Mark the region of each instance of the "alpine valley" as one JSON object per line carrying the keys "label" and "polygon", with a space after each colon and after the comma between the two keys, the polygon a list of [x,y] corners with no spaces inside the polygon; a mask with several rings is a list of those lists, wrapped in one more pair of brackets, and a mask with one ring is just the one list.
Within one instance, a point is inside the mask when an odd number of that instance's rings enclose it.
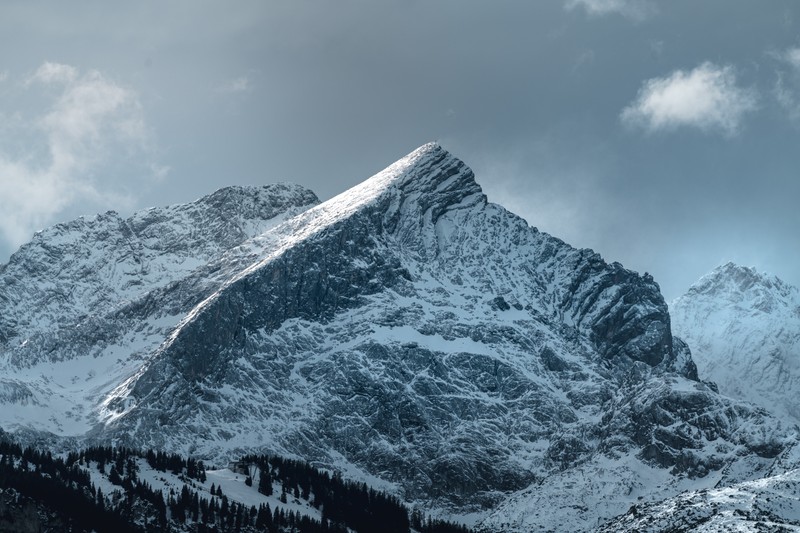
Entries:
{"label": "alpine valley", "polygon": [[[328,524],[343,500],[327,497],[334,489],[294,482],[294,500],[257,491],[261,478],[284,478],[301,467],[348,487],[370,486],[369,504],[406,516],[404,530],[431,531],[458,527],[419,519],[420,513],[485,531],[723,531],[800,530],[800,450],[797,446],[798,329],[788,330],[800,317],[796,289],[733,265],[717,270],[672,306],[688,343],[673,335],[669,311],[656,282],[529,226],[523,219],[488,201],[469,168],[437,144],[427,144],[355,187],[321,204],[310,190],[290,184],[226,188],[191,203],[142,211],[126,219],[112,212],[43,229],[0,267],[0,425],[5,431],[4,468],[38,464],[38,470],[92,472],[72,484],[105,510],[120,508],[136,486],[130,472],[162,492],[143,498],[161,517],[155,523],[131,506],[126,523],[133,528],[200,532],[207,510],[190,517],[177,507],[182,486],[222,501],[208,484],[224,485],[227,499],[246,509],[237,529],[257,528],[258,505],[269,503]],[[61,522],[65,517],[37,507],[35,496],[8,487],[0,505]],[[371,522],[341,522],[342,531],[391,530]],[[126,472],[126,482],[115,483],[104,464]],[[49,453],[62,458],[62,467],[44,467]],[[277,518],[268,527],[289,531]]]}

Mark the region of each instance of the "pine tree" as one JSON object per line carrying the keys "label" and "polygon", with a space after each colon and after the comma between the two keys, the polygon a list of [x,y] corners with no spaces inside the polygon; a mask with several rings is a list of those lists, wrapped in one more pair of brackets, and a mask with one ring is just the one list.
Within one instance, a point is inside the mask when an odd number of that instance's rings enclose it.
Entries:
{"label": "pine tree", "polygon": [[229,503],[227,497],[222,496],[222,504],[219,513],[220,519],[223,524],[228,517],[230,510]]}
{"label": "pine tree", "polygon": [[195,491],[192,497],[190,506],[192,518],[193,522],[197,522],[199,517],[199,500],[198,493]]}
{"label": "pine tree", "polygon": [[112,465],[110,471],[109,476],[109,480],[112,484],[117,485],[122,485],[122,480],[118,471],[116,465]]}
{"label": "pine tree", "polygon": [[262,468],[260,472],[258,488],[258,492],[270,497],[273,493],[272,480],[268,470],[268,468]]}
{"label": "pine tree", "polygon": [[265,504],[261,504],[258,509],[255,526],[256,528],[261,530],[266,529],[269,523],[271,523],[271,516],[270,512],[268,508]]}

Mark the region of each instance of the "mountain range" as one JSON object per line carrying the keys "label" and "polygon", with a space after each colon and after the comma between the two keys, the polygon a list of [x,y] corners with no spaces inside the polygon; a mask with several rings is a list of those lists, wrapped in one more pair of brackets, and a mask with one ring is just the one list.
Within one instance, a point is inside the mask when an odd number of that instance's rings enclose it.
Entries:
{"label": "mountain range", "polygon": [[[726,380],[718,355],[737,357],[743,346],[716,343],[717,329],[705,327],[712,312],[730,313],[728,295],[754,287],[731,265],[702,280],[672,306],[676,328],[689,343],[674,335],[670,311],[651,275],[640,275],[589,250],[576,249],[486,199],[470,168],[436,143],[423,146],[352,189],[321,204],[312,192],[292,184],[227,188],[191,203],[142,211],[126,219],[113,212],[57,225],[38,233],[0,268],[0,425],[17,441],[62,453],[81,446],[153,448],[221,465],[248,453],[267,453],[303,460],[394,494],[411,506],[488,531],[587,530],[643,516],[656,517],[672,499],[726,489],[744,491],[779,475],[795,490],[796,436],[790,395],[775,414],[757,403]],[[797,316],[797,292],[774,280],[742,300],[741,317],[758,304],[780,313],[776,328]],[[792,350],[762,357],[758,385],[769,388],[773,377],[789,392],[794,383]],[[772,522],[799,525],[794,515],[774,512]],[[746,349],[759,345],[760,325],[754,325]],[[777,358],[785,363],[774,371],[767,362]],[[774,345],[795,342],[791,334]]]}

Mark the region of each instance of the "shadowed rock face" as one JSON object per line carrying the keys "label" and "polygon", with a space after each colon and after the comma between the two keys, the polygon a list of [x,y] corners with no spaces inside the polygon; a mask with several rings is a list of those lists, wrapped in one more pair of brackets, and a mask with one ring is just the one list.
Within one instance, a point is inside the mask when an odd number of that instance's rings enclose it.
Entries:
{"label": "shadowed rock face", "polygon": [[[89,317],[13,350],[14,360],[82,361],[91,356],[113,370],[105,381],[95,380],[98,399],[86,415],[93,425],[86,440],[163,448],[221,461],[240,452],[258,450],[296,456],[361,477],[380,477],[409,500],[466,511],[486,512],[513,491],[546,482],[554,473],[566,472],[606,456],[654,465],[678,476],[701,476],[742,456],[759,454],[762,446],[781,446],[765,415],[720,398],[698,380],[688,348],[671,336],[669,315],[656,283],[588,250],[578,250],[527,225],[525,221],[486,200],[470,168],[436,144],[426,145],[354,188],[311,209],[287,210],[259,233],[214,246],[200,264],[148,286],[109,311],[96,310]],[[203,199],[203,206],[221,213],[249,196],[247,191],[227,191]],[[34,384],[18,380],[35,402],[42,401]],[[229,231],[221,226],[206,240],[223,243]],[[271,213],[243,211],[245,220],[259,220]],[[288,204],[301,206],[307,197],[297,191]],[[707,408],[726,414],[703,416]],[[19,387],[6,389],[21,398]],[[743,423],[760,431],[742,431]]]}

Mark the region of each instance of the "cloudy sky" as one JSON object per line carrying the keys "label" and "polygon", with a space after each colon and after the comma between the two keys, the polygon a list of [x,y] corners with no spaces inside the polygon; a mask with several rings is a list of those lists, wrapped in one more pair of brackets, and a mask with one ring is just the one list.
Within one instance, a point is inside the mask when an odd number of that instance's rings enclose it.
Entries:
{"label": "cloudy sky", "polygon": [[423,143],[436,139],[472,167],[489,198],[526,218],[533,225],[579,247],[590,247],[634,270],[651,272],[671,300],[702,275],[727,260],[758,267],[800,286],[800,5],[793,1],[691,0],[552,0],[240,1],[180,0],[129,2],[6,2],[0,4],[0,263],[39,228],[84,214],[113,209],[125,214],[144,207],[192,200],[225,185],[293,181],[311,188],[324,200],[356,184]]}

